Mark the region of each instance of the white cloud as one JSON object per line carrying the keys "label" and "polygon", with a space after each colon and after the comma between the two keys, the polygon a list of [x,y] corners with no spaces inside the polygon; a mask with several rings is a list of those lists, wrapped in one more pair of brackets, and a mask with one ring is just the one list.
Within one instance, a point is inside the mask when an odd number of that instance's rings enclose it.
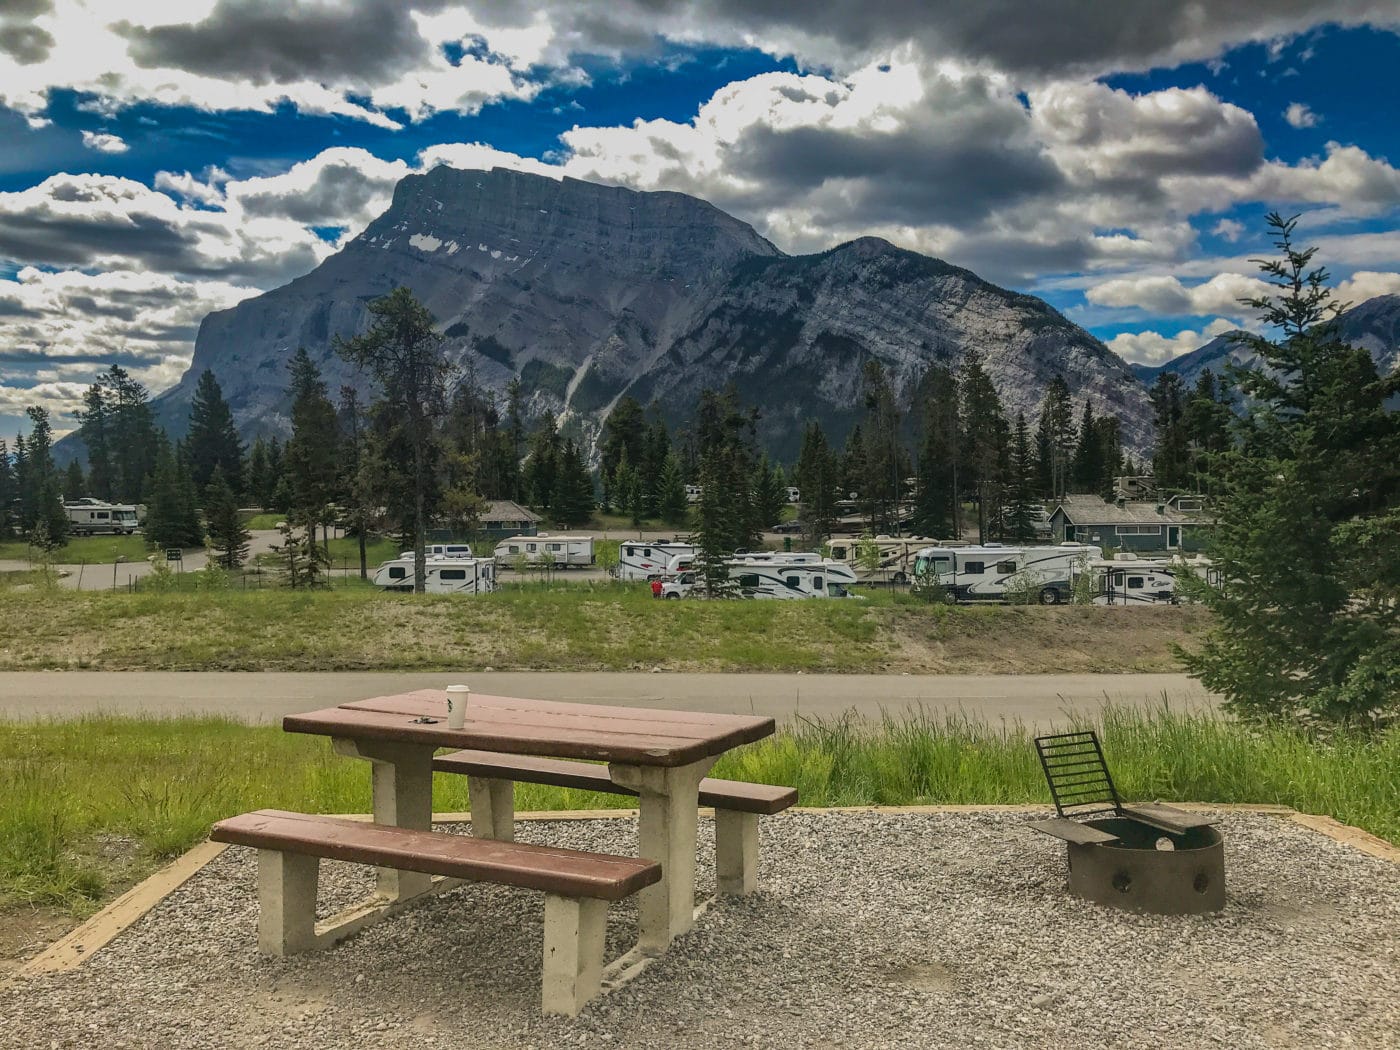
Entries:
{"label": "white cloud", "polygon": [[97,133],[83,129],[81,133],[83,146],[103,153],[123,153],[129,149],[128,144],[120,137],[114,134],[106,133]]}
{"label": "white cloud", "polygon": [[1244,223],[1227,218],[1222,218],[1211,230],[1212,234],[1232,243],[1237,241],[1245,231]]}
{"label": "white cloud", "polygon": [[1356,271],[1349,278],[1338,283],[1334,290],[1335,294],[1335,301],[1356,306],[1376,296],[1400,294],[1400,273],[1369,271]]}
{"label": "white cloud", "polygon": [[1258,278],[1236,273],[1219,273],[1204,283],[1188,287],[1173,275],[1156,275],[1115,278],[1088,288],[1085,293],[1086,300],[1096,305],[1125,308],[1136,308],[1161,316],[1198,316],[1221,314],[1237,318],[1249,317],[1254,311],[1241,303],[1240,299],[1265,297],[1272,292],[1268,283]]}
{"label": "white cloud", "polygon": [[1165,336],[1155,331],[1121,334],[1108,341],[1107,346],[1126,361],[1145,365],[1158,366],[1196,349],[1218,336],[1241,327],[1227,320],[1217,318],[1200,331],[1186,330],[1171,336]]}
{"label": "white cloud", "polygon": [[1321,118],[1311,110],[1305,103],[1293,102],[1284,110],[1284,118],[1289,125],[1297,129],[1310,128],[1315,126],[1319,123]]}

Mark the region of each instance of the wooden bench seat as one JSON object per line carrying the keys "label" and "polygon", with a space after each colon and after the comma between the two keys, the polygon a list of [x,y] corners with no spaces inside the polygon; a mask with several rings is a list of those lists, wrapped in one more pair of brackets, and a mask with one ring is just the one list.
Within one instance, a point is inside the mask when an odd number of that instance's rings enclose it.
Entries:
{"label": "wooden bench seat", "polygon": [[[509,838],[513,821],[512,785],[516,781],[634,796],[637,792],[612,780],[608,767],[602,764],[472,750],[464,750],[436,757],[433,762],[434,771],[467,775],[469,782],[474,834],[495,838]],[[795,804],[799,793],[793,788],[705,777],[699,784],[699,804],[716,809],[716,861],[718,893],[743,896],[753,892],[756,886],[759,816],[779,813]]]}
{"label": "wooden bench seat", "polygon": [[395,827],[347,819],[274,810],[262,810],[219,821],[210,832],[213,840],[259,849],[259,947],[266,953],[279,956],[326,946],[334,939],[317,934],[315,920],[319,860],[323,858],[416,872],[453,879],[488,882],[545,892],[544,955],[542,1000],[544,1011],[573,1015],[600,991],[608,903],[628,896],[661,880],[661,867],[655,863],[639,859]]}

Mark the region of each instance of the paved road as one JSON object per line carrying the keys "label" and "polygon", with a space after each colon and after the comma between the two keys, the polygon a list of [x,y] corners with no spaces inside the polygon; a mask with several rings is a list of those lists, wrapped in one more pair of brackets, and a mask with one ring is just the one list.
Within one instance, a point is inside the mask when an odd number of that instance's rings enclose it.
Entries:
{"label": "paved road", "polygon": [[73,717],[92,712],[168,715],[216,712],[250,722],[275,721],[285,714],[388,693],[443,686],[456,679],[466,680],[476,691],[557,700],[771,715],[785,722],[797,716],[832,717],[853,708],[863,714],[917,710],[965,712],[973,718],[1050,727],[1064,724],[1066,711],[1096,711],[1108,701],[1140,707],[1160,704],[1165,696],[1173,707],[1199,709],[1213,706],[1213,698],[1187,676],[1173,674],[974,676],[501,672],[458,675],[443,673],[12,672],[0,675],[0,718]]}

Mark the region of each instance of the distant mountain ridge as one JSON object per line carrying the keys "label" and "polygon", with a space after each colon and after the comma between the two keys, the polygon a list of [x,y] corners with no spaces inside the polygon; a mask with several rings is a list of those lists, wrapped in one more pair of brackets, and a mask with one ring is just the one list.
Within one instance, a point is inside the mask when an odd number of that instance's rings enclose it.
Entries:
{"label": "distant mountain ridge", "polygon": [[451,355],[497,391],[518,374],[535,410],[555,412],[591,438],[623,392],[659,405],[673,424],[688,419],[700,389],[736,383],[743,400],[761,410],[760,439],[778,457],[795,457],[804,419],[820,418],[838,443],[860,413],[859,378],[865,360],[883,361],[899,390],[906,392],[931,363],[959,364],[969,349],[977,348],[1012,417],[1022,410],[1033,420],[1047,383],[1062,374],[1076,400],[1121,417],[1125,443],[1140,452],[1153,438],[1145,392],[1126,365],[1094,337],[1035,297],[1001,289],[963,269],[868,236],[815,255],[786,256],[746,224],[699,199],[675,192],[646,192],[504,170],[438,169],[401,180],[385,213],[312,272],[284,286],[204,318],[189,371],[155,403],[162,424],[179,433],[197,377],[208,367],[217,375],[243,434],[289,432],[286,361],[304,345],[332,388],[364,382],[332,352],[333,337],[360,333],[367,323],[366,303],[400,284],[409,287],[438,318]]}

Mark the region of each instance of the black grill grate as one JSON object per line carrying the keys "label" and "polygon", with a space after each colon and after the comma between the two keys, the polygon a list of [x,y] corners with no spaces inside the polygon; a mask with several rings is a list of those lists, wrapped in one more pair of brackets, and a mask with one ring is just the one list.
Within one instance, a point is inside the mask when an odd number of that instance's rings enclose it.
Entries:
{"label": "black grill grate", "polygon": [[1121,813],[1121,801],[1108,769],[1095,731],[1084,731],[1058,734],[1035,738],[1035,744],[1058,814],[1062,817],[1070,816],[1081,817],[1102,812]]}

